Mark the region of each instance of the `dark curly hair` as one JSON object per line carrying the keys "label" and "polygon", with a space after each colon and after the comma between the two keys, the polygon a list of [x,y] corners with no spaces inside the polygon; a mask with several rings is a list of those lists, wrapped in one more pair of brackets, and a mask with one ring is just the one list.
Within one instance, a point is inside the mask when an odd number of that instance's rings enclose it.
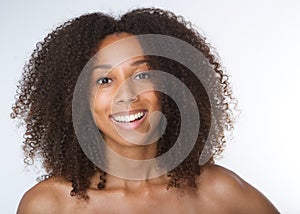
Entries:
{"label": "dark curly hair", "polygon": [[[147,34],[160,34],[177,38],[188,43],[198,50],[203,54],[205,61],[201,59],[194,59],[193,63],[199,64],[199,72],[206,72],[206,80],[209,84],[206,88],[198,81],[196,76],[183,65],[173,60],[154,56],[149,57],[150,67],[168,72],[180,79],[191,91],[197,103],[201,120],[197,141],[187,158],[179,166],[167,173],[170,178],[168,187],[188,187],[197,188],[196,178],[201,172],[201,166],[198,162],[206,141],[210,140],[206,144],[206,152],[213,154],[207,163],[214,163],[214,157],[223,151],[226,138],[226,131],[232,131],[234,119],[232,104],[235,103],[227,76],[224,72],[216,55],[212,53],[211,48],[206,39],[193,28],[190,22],[185,21],[182,16],[177,16],[171,12],[154,8],[143,8],[133,10],[118,18],[101,13],[92,13],[81,16],[66,22],[47,35],[43,41],[38,43],[24,69],[17,91],[17,99],[13,107],[12,118],[21,118],[26,125],[23,148],[25,153],[25,162],[30,165],[35,158],[40,158],[47,173],[46,177],[56,176],[61,177],[72,183],[71,195],[87,198],[86,191],[90,184],[90,180],[96,172],[100,172],[98,189],[105,189],[105,172],[95,166],[83,152],[74,131],[72,120],[72,97],[76,82],[83,68],[97,51],[100,41],[107,36],[116,33],[126,32],[134,35]],[[167,119],[168,125],[163,136],[158,140],[157,157],[169,150],[177,139],[180,128],[180,113],[174,101],[166,95],[161,95],[162,111]],[[212,106],[216,109],[215,120],[212,116]],[[210,101],[207,90],[214,95]],[[185,97],[179,90],[177,95]]]}

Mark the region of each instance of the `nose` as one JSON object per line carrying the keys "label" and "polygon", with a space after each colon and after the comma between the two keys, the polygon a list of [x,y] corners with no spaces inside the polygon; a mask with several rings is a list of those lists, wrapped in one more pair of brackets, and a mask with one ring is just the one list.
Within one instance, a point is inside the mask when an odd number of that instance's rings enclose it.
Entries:
{"label": "nose", "polygon": [[119,87],[116,93],[114,98],[114,102],[117,104],[130,104],[130,103],[138,101],[139,97],[139,96],[136,89],[135,90],[134,84],[130,81],[127,80]]}

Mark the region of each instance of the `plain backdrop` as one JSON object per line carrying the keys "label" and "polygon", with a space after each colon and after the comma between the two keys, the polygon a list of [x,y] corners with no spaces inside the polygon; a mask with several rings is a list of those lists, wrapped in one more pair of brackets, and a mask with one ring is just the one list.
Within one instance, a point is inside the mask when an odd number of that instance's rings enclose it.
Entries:
{"label": "plain backdrop", "polygon": [[96,0],[76,1],[72,0],[64,1],[55,0],[49,1],[28,0],[24,1],[7,1],[1,0],[0,13],[1,30],[0,35],[1,66],[0,91],[1,98],[0,119],[1,143],[1,192],[0,197],[1,213],[15,213],[22,194],[36,183],[35,179],[38,175],[38,168],[30,170],[24,167],[21,147],[22,143],[22,129],[18,129],[16,121],[11,120],[9,116],[14,99],[17,82],[20,78],[23,65],[29,57],[37,42],[42,40],[51,30],[68,19],[90,12],[101,11],[117,15],[138,7],[157,7],[170,10],[192,22],[197,29],[206,36],[209,42],[214,46],[229,74],[235,95],[239,101],[239,107],[242,111],[234,133],[234,139],[227,144],[226,151],[217,163],[231,169],[266,195],[282,213],[300,213],[299,183],[300,175],[298,164],[300,160],[299,155],[300,146],[299,135],[300,73],[299,67],[300,45],[300,0],[256,0],[248,1],[234,0],[220,1],[212,0],[208,1],[174,0],[146,0],[104,1]]}

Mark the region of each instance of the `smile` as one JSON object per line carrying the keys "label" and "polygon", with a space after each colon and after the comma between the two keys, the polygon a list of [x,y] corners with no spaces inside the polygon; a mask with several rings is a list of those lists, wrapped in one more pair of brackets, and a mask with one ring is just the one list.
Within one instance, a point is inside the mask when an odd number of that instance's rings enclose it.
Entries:
{"label": "smile", "polygon": [[124,113],[120,113],[114,114],[110,116],[115,122],[124,123],[131,123],[135,121],[140,120],[145,116],[146,112],[146,110],[140,110],[136,111],[132,111]]}

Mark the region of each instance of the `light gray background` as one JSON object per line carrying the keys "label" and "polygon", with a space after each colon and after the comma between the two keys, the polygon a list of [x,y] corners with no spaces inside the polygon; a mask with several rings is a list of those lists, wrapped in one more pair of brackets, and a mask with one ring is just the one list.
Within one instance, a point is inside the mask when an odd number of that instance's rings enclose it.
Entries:
{"label": "light gray background", "polygon": [[101,11],[119,14],[134,8],[152,6],[168,9],[183,16],[197,26],[197,29],[208,37],[208,41],[216,48],[224,65],[230,73],[234,91],[239,103],[242,113],[236,128],[233,141],[229,142],[223,158],[218,163],[234,171],[266,195],[282,213],[299,213],[299,183],[300,175],[298,163],[300,162],[299,152],[300,148],[298,135],[300,118],[299,111],[300,73],[299,69],[300,43],[300,2],[296,0],[279,1],[275,0],[258,0],[246,1],[236,0],[218,1],[164,0],[156,1],[152,0],[110,1],[61,1],[57,0],[47,1],[30,0],[22,1],[1,1],[0,14],[1,30],[0,34],[1,66],[0,90],[1,104],[0,126],[1,134],[1,194],[0,199],[1,213],[14,213],[21,197],[25,191],[35,184],[38,170],[27,171],[22,162],[22,154],[21,150],[22,130],[16,127],[17,123],[9,118],[10,109],[13,102],[16,84],[20,77],[23,65],[29,57],[37,42],[41,40],[54,28],[68,19],[88,12]]}

